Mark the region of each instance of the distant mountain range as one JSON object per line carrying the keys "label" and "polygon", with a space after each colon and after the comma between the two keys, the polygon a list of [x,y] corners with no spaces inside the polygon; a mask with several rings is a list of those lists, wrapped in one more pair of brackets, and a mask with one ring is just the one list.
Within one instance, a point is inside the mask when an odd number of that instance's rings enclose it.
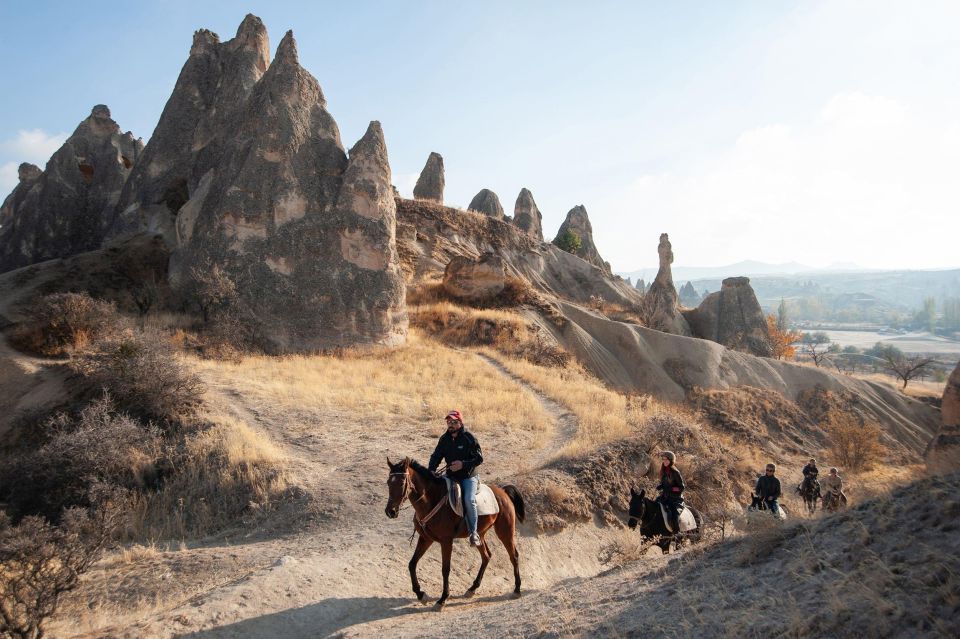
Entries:
{"label": "distant mountain range", "polygon": [[[837,263],[825,268],[813,267],[796,262],[774,264],[751,260],[747,260],[730,265],[714,267],[697,267],[673,266],[672,270],[674,281],[678,283],[688,281],[704,279],[720,279],[737,276],[755,276],[788,275],[807,273],[868,272],[872,269],[863,269],[852,263]],[[651,267],[619,274],[624,277],[630,277],[633,282],[643,279],[649,283],[656,275],[658,267]]]}

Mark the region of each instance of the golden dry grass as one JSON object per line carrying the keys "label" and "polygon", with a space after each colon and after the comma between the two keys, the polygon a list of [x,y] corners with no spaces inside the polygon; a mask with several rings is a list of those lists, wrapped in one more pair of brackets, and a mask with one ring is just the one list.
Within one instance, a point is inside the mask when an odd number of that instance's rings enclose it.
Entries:
{"label": "golden dry grass", "polygon": [[247,357],[238,362],[222,362],[194,359],[192,365],[202,372],[244,392],[257,402],[275,406],[289,405],[304,409],[323,409],[335,411],[344,418],[387,423],[404,420],[428,424],[438,436],[443,428],[442,415],[454,408],[460,410],[470,428],[479,432],[493,428],[514,427],[540,434],[551,420],[536,399],[487,363],[469,353],[443,346],[412,331],[403,348],[348,351],[338,356],[327,355],[272,357]]}

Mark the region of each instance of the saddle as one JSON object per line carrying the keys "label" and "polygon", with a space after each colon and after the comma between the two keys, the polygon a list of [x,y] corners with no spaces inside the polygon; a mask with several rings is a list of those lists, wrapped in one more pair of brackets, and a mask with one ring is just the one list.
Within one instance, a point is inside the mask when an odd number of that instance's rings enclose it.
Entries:
{"label": "saddle", "polygon": [[[679,532],[687,532],[697,528],[696,520],[691,510],[680,505],[678,517]],[[664,522],[669,532],[673,533],[678,531],[674,531],[670,524],[670,518],[667,510],[665,504],[661,502],[657,502],[660,507]]]}
{"label": "saddle", "polygon": [[[499,513],[499,505],[491,488],[487,485],[481,482],[478,487],[476,497],[477,510],[478,516],[495,514]],[[462,490],[459,484],[447,477],[443,477],[447,485],[447,499],[450,507],[461,519],[464,515],[464,511],[462,495]]]}

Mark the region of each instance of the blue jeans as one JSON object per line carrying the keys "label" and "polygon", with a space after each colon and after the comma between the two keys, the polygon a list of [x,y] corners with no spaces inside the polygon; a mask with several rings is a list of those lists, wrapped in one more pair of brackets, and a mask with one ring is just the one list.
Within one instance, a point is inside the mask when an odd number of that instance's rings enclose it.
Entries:
{"label": "blue jeans", "polygon": [[476,494],[479,483],[479,477],[474,476],[463,479],[459,482],[462,491],[465,515],[467,523],[468,534],[473,534],[477,532],[478,518],[476,500]]}
{"label": "blue jeans", "polygon": [[776,516],[779,517],[780,512],[779,511],[779,505],[777,499],[772,499],[774,500],[764,501],[769,511]]}

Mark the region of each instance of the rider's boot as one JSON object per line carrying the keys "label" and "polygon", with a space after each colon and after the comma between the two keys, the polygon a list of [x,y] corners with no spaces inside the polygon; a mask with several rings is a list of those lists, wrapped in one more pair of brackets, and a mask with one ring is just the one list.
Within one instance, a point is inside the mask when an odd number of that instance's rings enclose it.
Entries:
{"label": "rider's boot", "polygon": [[469,535],[469,541],[472,545],[480,547],[481,543],[478,533],[474,532]]}

